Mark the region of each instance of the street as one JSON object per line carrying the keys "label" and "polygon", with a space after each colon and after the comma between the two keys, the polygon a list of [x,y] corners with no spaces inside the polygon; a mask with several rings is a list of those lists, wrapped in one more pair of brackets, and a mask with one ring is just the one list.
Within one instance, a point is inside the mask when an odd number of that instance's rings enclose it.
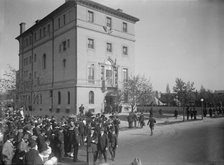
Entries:
{"label": "street", "polygon": [[[146,126],[142,129],[139,128],[135,129],[127,129],[123,131],[120,131],[118,143],[118,147],[115,161],[112,162],[108,151],[108,163],[111,165],[129,165],[134,159],[136,157],[140,159],[143,165],[185,165],[183,164],[192,165],[209,165],[216,162],[216,165],[224,165],[224,118],[204,118],[204,120],[190,121],[172,124],[157,125],[155,126],[154,135],[150,136],[149,126]],[[83,162],[75,163],[70,161],[66,163],[59,163],[64,165],[67,164],[87,164]],[[84,157],[81,159],[84,160],[85,152],[80,151]]]}
{"label": "street", "polygon": [[121,164],[123,165],[128,164],[132,161],[137,157],[141,159],[143,165],[147,165],[180,164],[188,163],[197,164],[208,164],[215,161],[217,163],[224,164],[224,118],[214,119],[206,118],[202,121],[195,121],[169,125],[157,126],[155,128],[154,136],[150,136],[149,129],[146,125],[143,130],[141,129],[124,131],[120,133],[119,142],[119,147],[117,151],[117,156],[115,162],[110,162],[110,164]]}

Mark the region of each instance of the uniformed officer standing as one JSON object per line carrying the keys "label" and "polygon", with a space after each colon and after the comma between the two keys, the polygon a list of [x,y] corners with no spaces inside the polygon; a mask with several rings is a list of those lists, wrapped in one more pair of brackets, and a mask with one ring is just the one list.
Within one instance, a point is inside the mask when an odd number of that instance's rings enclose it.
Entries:
{"label": "uniformed officer standing", "polygon": [[98,137],[97,150],[97,151],[99,155],[100,161],[102,161],[102,154],[104,157],[105,162],[107,162],[107,158],[108,142],[108,137],[106,133],[103,131],[105,131],[104,128],[101,128],[100,133]]}
{"label": "uniformed officer standing", "polygon": [[98,155],[97,146],[98,140],[98,136],[94,128],[92,128],[91,127],[90,132],[87,137],[87,144],[89,148],[90,146],[90,151],[93,155],[93,159],[94,165],[96,164],[97,159]]}
{"label": "uniformed officer standing", "polygon": [[112,128],[108,136],[109,138],[109,153],[110,151],[112,161],[114,161],[116,153],[116,148],[118,147],[117,136],[115,133],[114,129]]}
{"label": "uniformed officer standing", "polygon": [[156,120],[151,116],[153,115],[150,115],[147,125],[149,125],[151,132],[151,137],[153,134],[154,126],[156,122]]}
{"label": "uniformed officer standing", "polygon": [[72,142],[74,151],[73,152],[73,162],[77,162],[78,160],[78,152],[80,144],[80,139],[78,129],[78,123],[75,123],[75,128],[73,130],[73,134],[72,138],[73,136],[73,141]]}

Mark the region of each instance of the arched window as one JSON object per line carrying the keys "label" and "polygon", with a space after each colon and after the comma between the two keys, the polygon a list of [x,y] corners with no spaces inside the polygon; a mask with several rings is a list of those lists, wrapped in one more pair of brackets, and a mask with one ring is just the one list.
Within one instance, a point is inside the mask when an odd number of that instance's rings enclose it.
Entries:
{"label": "arched window", "polygon": [[61,92],[59,90],[58,95],[58,104],[61,104]]}
{"label": "arched window", "polygon": [[70,104],[70,92],[68,90],[67,95],[68,104]]}
{"label": "arched window", "polygon": [[43,55],[43,59],[42,61],[43,63],[42,62],[43,68],[44,69],[46,69],[46,54]]}
{"label": "arched window", "polygon": [[94,93],[95,92],[91,91],[89,93],[89,104],[94,104]]}

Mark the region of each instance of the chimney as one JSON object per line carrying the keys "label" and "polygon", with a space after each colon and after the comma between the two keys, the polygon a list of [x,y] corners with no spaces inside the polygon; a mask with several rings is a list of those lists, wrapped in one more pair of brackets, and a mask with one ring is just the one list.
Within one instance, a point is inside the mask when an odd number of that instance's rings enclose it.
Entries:
{"label": "chimney", "polygon": [[21,24],[20,22],[20,33],[21,35],[24,31],[25,32],[26,29],[25,28],[26,23],[22,22]]}
{"label": "chimney", "polygon": [[40,20],[38,19],[34,22],[37,24]]}
{"label": "chimney", "polygon": [[123,10],[121,9],[117,9],[118,12],[123,12]]}

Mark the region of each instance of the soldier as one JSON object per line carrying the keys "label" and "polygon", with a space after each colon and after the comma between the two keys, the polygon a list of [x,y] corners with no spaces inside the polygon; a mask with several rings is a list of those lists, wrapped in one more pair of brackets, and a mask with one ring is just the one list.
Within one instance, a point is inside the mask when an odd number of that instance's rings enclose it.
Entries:
{"label": "soldier", "polygon": [[144,115],[142,111],[139,117],[140,128],[141,127],[142,129],[145,124],[144,119]]}
{"label": "soldier", "polygon": [[147,125],[149,125],[151,132],[151,137],[153,134],[154,126],[156,122],[156,120],[151,116],[153,115],[150,115]]}
{"label": "soldier", "polygon": [[174,114],[174,116],[177,120],[178,113],[179,112],[175,109]]}
{"label": "soldier", "polygon": [[78,128],[78,123],[75,123],[75,128],[73,129],[72,138],[73,150],[74,148],[73,153],[73,162],[77,162],[78,160],[78,152],[80,144],[80,140]]}
{"label": "soldier", "polygon": [[110,131],[108,138],[109,138],[109,153],[110,151],[112,161],[114,161],[116,153],[116,148],[118,147],[117,136],[115,133],[114,129],[111,129],[111,133]]}
{"label": "soldier", "polygon": [[56,132],[55,140],[56,142],[56,153],[55,153],[57,157],[59,162],[61,162],[61,161],[64,156],[64,139],[63,128],[61,127],[60,126]]}
{"label": "soldier", "polygon": [[99,154],[100,161],[102,161],[102,154],[104,157],[105,162],[107,162],[107,158],[108,142],[108,138],[107,134],[105,134],[104,130],[105,132],[104,128],[101,128],[100,133],[98,137],[97,149],[97,153]]}
{"label": "soldier", "polygon": [[88,147],[92,148],[90,149],[93,155],[93,157],[94,165],[95,165],[97,160],[98,154],[97,147],[98,139],[98,135],[94,129],[95,128],[90,128],[90,131],[87,137],[87,143]]}
{"label": "soldier", "polygon": [[117,115],[113,121],[115,132],[115,133],[118,138],[119,131],[119,127],[120,121],[118,117]]}

